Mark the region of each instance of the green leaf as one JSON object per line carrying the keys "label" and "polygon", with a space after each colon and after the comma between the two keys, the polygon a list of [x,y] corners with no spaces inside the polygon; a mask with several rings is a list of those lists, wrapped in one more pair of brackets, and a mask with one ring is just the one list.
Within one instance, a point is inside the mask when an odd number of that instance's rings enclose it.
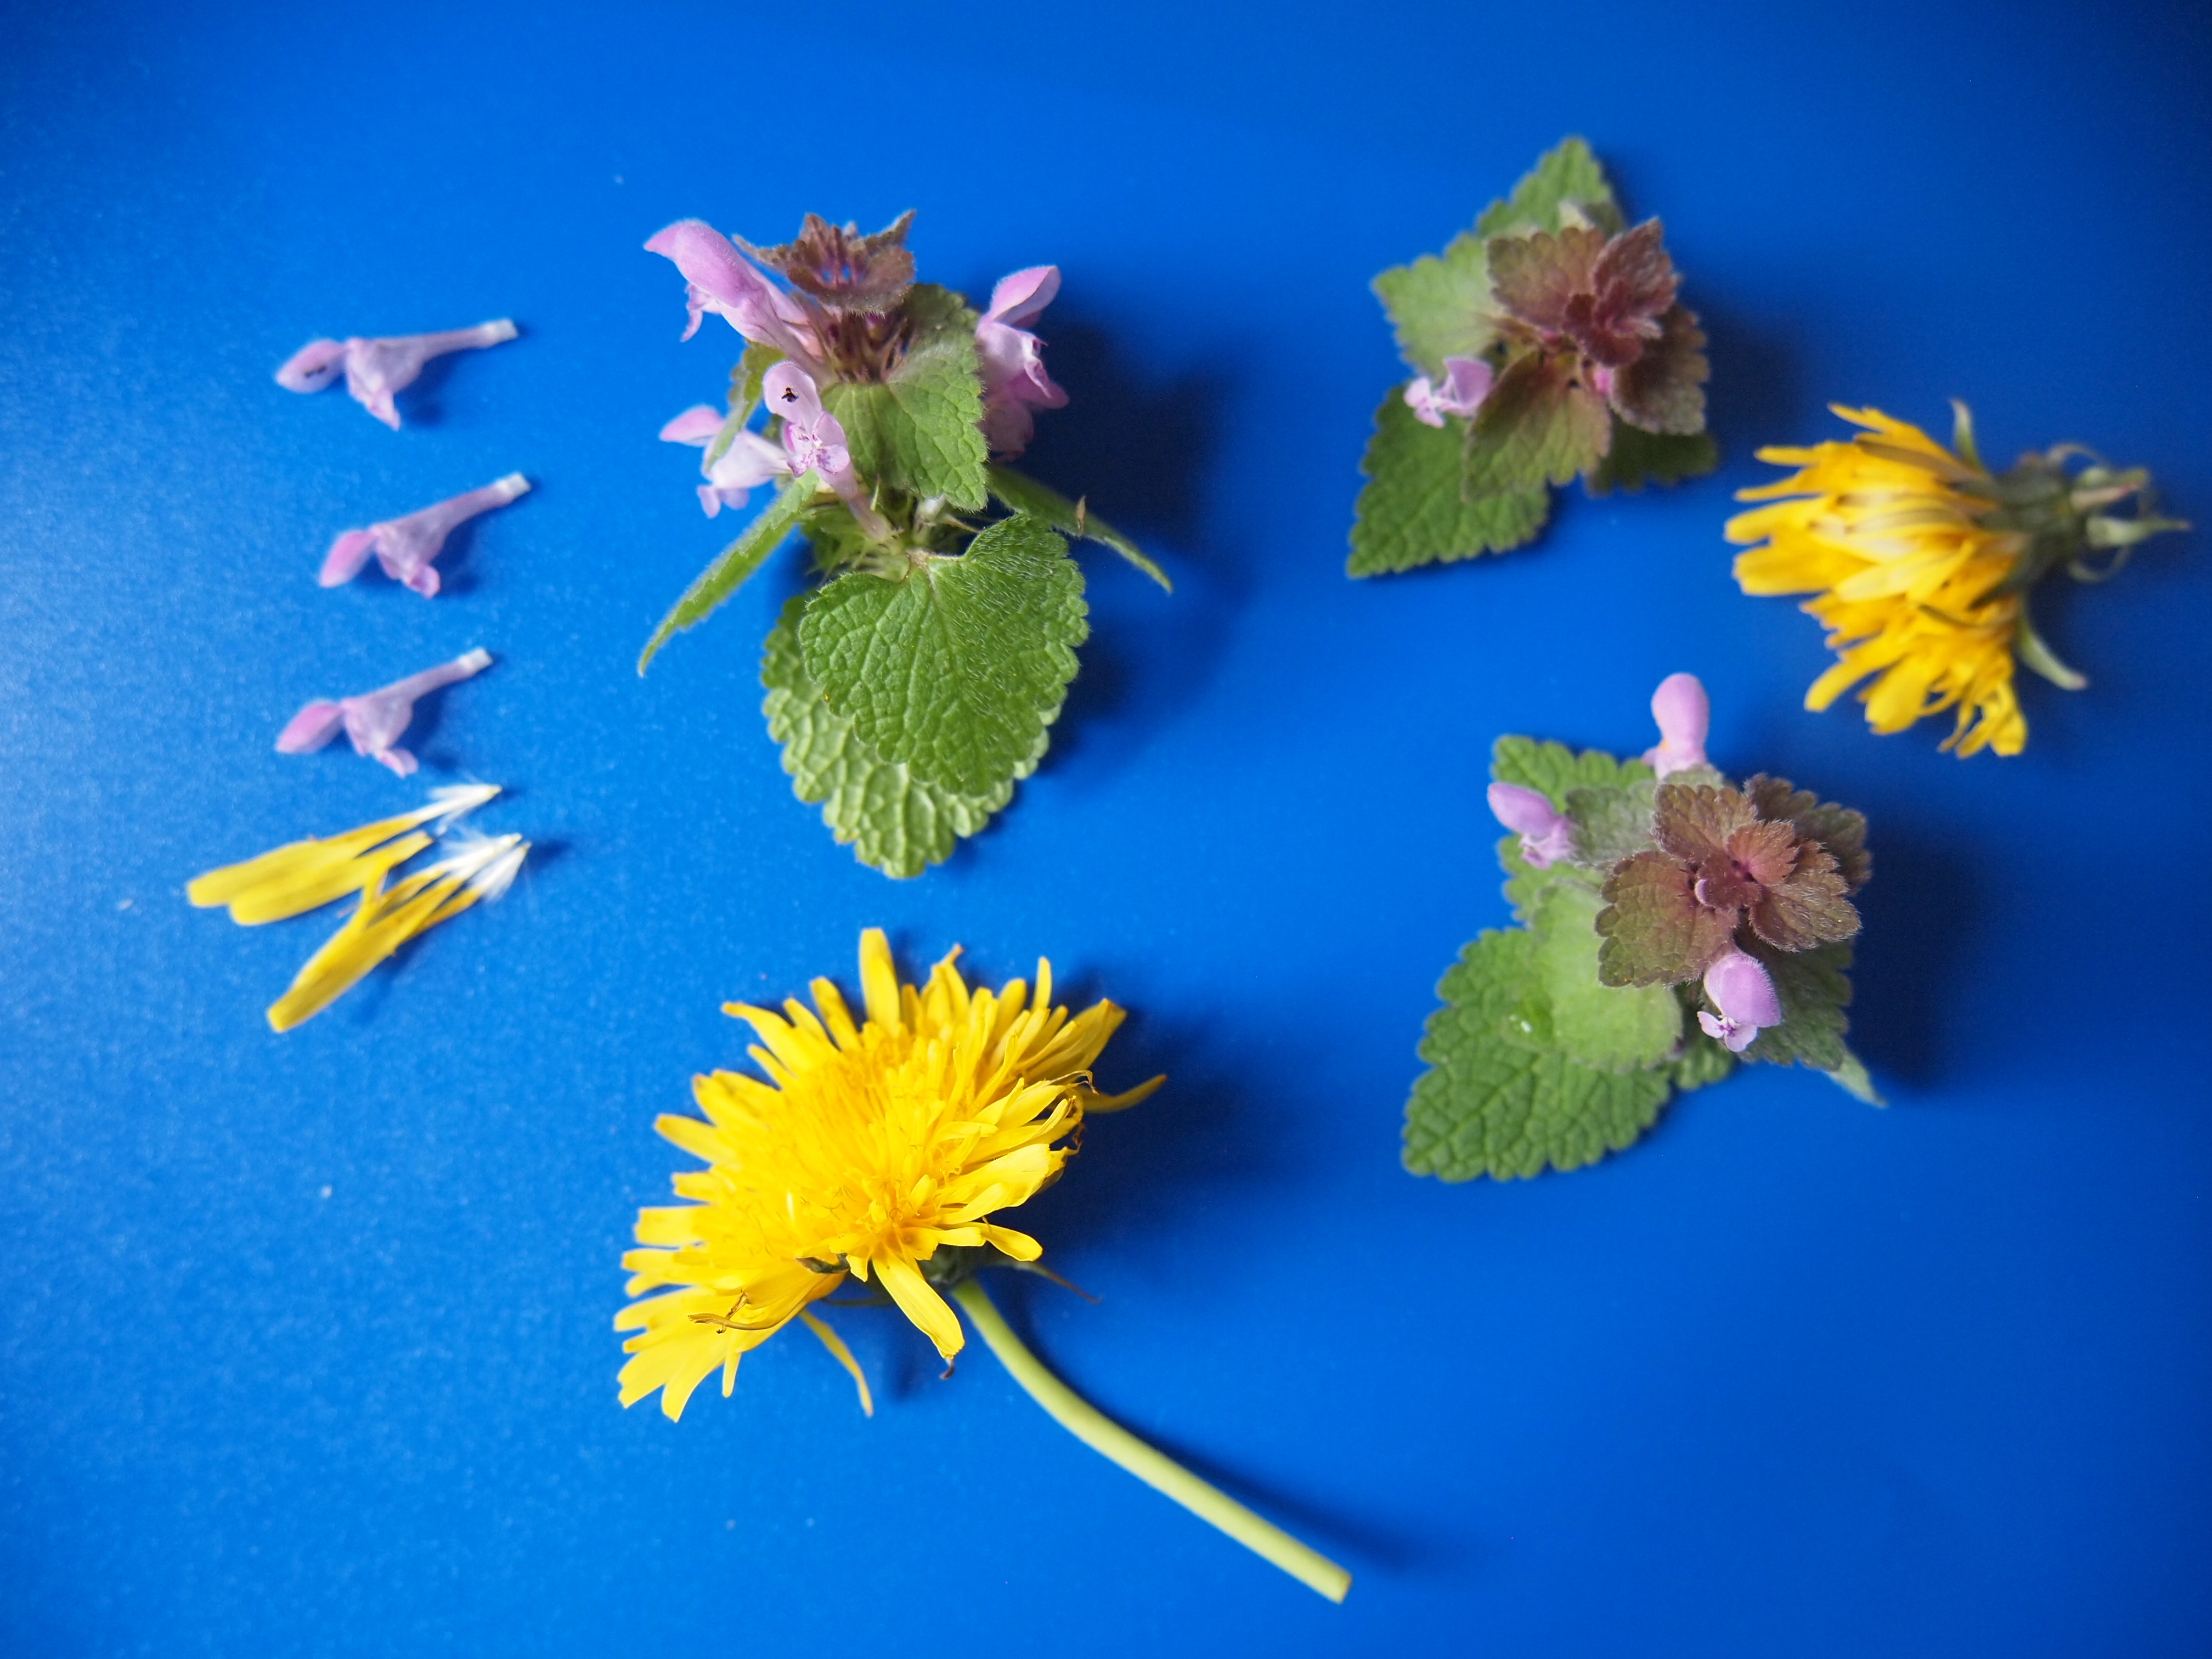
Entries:
{"label": "green leaf", "polygon": [[1695,897],[1697,868],[1661,851],[1641,852],[1619,864],[1607,878],[1602,891],[1606,904],[1595,923],[1602,940],[1599,960],[1601,978],[1607,985],[1672,985],[1698,977],[1728,948],[1740,912],[1707,908]]}
{"label": "green leaf", "polygon": [[1108,546],[1171,593],[1173,586],[1158,565],[1125,536],[1086,510],[1083,503],[1072,503],[1055,490],[1006,465],[995,465],[987,468],[989,491],[1011,512],[1042,520],[1063,535],[1078,535]]}
{"label": "green leaf", "polygon": [[1844,1051],[1844,1065],[1825,1073],[1840,1087],[1866,1103],[1880,1107],[1887,1104],[1875,1090],[1863,1062],[1845,1046]]}
{"label": "green leaf", "polygon": [[1744,1060],[1786,1065],[1795,1062],[1831,1074],[1844,1072],[1850,1054],[1842,1039],[1849,1026],[1844,1011],[1853,996],[1848,974],[1853,951],[1849,942],[1832,943],[1796,952],[1779,951],[1754,938],[1743,946],[1765,967],[1774,985],[1784,1018],[1781,1025],[1762,1029],[1741,1056]]}
{"label": "green leaf", "polygon": [[1582,137],[1571,136],[1540,159],[1534,168],[1518,182],[1510,199],[1494,203],[1479,217],[1474,234],[1484,239],[1524,231],[1556,231],[1562,224],[1561,205],[1571,203],[1598,228],[1611,234],[1620,229],[1621,215],[1601,169]]}
{"label": "green leaf", "polygon": [[1464,422],[1451,419],[1443,429],[1428,427],[1417,419],[1397,388],[1389,394],[1376,415],[1376,430],[1361,464],[1368,480],[1358,500],[1346,574],[1360,577],[1507,550],[1532,540],[1548,514],[1549,497],[1540,487],[1470,501],[1462,491]]}
{"label": "green leaf", "polygon": [[1508,362],[1467,431],[1462,491],[1468,501],[1565,483],[1601,461],[1610,441],[1612,421],[1604,404],[1574,380],[1572,356],[1531,351]]}
{"label": "green leaf", "polygon": [[1613,412],[1630,423],[1657,434],[1686,437],[1703,433],[1705,417],[1705,383],[1710,373],[1704,349],[1706,341],[1693,313],[1678,303],[1660,316],[1661,336],[1616,375],[1612,392]]}
{"label": "green leaf", "polygon": [[656,628],[640,656],[636,670],[641,676],[660,647],[675,631],[695,627],[739,587],[777,548],[811,501],[818,481],[811,471],[783,484],[769,505],[702,572]]}
{"label": "green leaf", "polygon": [[1667,986],[1610,987],[1599,982],[1598,960],[1601,940],[1593,926],[1602,901],[1595,887],[1583,879],[1552,882],[1536,899],[1531,921],[1534,976],[1545,994],[1553,1043],[1577,1063],[1609,1073],[1639,1071],[1662,1064],[1674,1055],[1683,1032],[1683,1008],[1673,990]]}
{"label": "green leaf", "polygon": [[732,374],[731,406],[733,411],[747,415],[760,400],[763,379],[767,369],[785,356],[781,348],[760,343],[748,343]]}
{"label": "green leaf", "polygon": [[1057,715],[1077,665],[1073,648],[1087,636],[1082,575],[1060,537],[1033,518],[1015,517],[988,526],[960,557],[928,557],[900,580],[859,571],[838,578],[811,598],[799,630],[805,667],[836,713],[851,720],[860,738],[886,760],[905,763],[917,778],[964,794],[991,792],[1039,751],[1044,730]]}
{"label": "green leaf", "polygon": [[1591,750],[1578,753],[1557,742],[1540,742],[1521,736],[1503,736],[1492,746],[1492,780],[1531,788],[1545,794],[1557,811],[1569,811],[1569,793],[1578,788],[1616,788],[1653,777],[1650,768],[1639,760],[1621,761],[1601,750]]}
{"label": "green leaf", "polygon": [[1568,790],[1564,811],[1575,825],[1575,862],[1608,869],[1624,859],[1651,847],[1656,785],[1651,777],[1631,778],[1616,786],[1584,786]]}
{"label": "green leaf", "polygon": [[921,497],[941,496],[963,510],[981,511],[986,502],[986,447],[980,428],[981,395],[973,334],[976,316],[957,296],[933,284],[917,284],[908,293],[906,308],[915,331],[904,356],[881,384],[835,383],[823,389],[823,404],[842,425],[854,469],[865,483],[889,484]]}
{"label": "green leaf", "polygon": [[[800,801],[822,805],[823,820],[840,844],[853,844],[859,860],[895,878],[910,877],[949,857],[958,838],[977,833],[1012,799],[1013,777],[980,794],[963,794],[921,781],[904,765],[885,761],[859,738],[850,722],[832,711],[805,671],[798,627],[807,601],[803,594],[790,600],[764,644],[761,679],[769,694],[762,704],[771,737],[782,746],[782,764]],[[1043,751],[1041,741],[1036,755],[1014,770],[1013,778],[1027,776]]]}
{"label": "green leaf", "polygon": [[1585,489],[1595,497],[1615,491],[1640,492],[1648,483],[1672,484],[1713,471],[1718,462],[1717,447],[1710,432],[1685,436],[1653,433],[1614,417],[1611,443],[1604,459],[1584,477]]}
{"label": "green leaf", "polygon": [[1663,1069],[1613,1074],[1508,1040],[1507,1030],[1535,975],[1534,940],[1525,931],[1486,932],[1468,945],[1437,988],[1443,1005],[1430,1017],[1419,1053],[1431,1067],[1416,1083],[1408,1099],[1401,1158],[1407,1170],[1451,1181],[1534,1176],[1547,1166],[1566,1171],[1631,1145],[1655,1120],[1670,1090]]}
{"label": "green leaf", "polygon": [[1495,338],[1491,317],[1491,284],[1484,240],[1476,235],[1462,232],[1448,245],[1441,256],[1424,255],[1409,264],[1386,270],[1373,279],[1372,287],[1389,315],[1401,356],[1419,372],[1437,380],[1443,377],[1443,360],[1448,356],[1480,357]]}

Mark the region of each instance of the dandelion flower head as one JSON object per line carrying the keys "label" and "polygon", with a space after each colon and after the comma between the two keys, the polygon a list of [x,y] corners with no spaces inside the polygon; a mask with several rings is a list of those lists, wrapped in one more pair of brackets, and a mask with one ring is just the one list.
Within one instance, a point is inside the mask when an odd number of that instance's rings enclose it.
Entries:
{"label": "dandelion flower head", "polygon": [[2014,689],[2014,647],[2023,617],[2021,592],[2006,587],[2026,538],[1980,523],[1993,504],[1987,473],[1971,457],[1948,450],[1916,427],[1875,410],[1835,407],[1835,413],[1868,430],[1850,441],[1759,450],[1760,459],[1798,468],[1792,477],[1741,495],[1770,503],[1735,517],[1726,527],[1730,541],[1760,544],[1737,556],[1733,571],[1743,592],[1753,595],[1814,594],[1801,607],[1828,628],[1827,644],[1839,659],[1808,690],[1806,708],[1821,711],[1848,689],[1872,677],[1860,696],[1876,733],[1899,732],[1921,718],[1955,708],[1956,727],[1945,745],[1966,757],[1988,747],[2002,756],[2019,753],[2027,733]]}
{"label": "dandelion flower head", "polygon": [[662,1115],[658,1131],[708,1166],[674,1176],[680,1206],[642,1209],[625,1265],[632,1302],[615,1320],[630,1356],[619,1376],[625,1407],[659,1389],[664,1413],[677,1419],[695,1387],[718,1368],[727,1395],[741,1355],[799,1317],[858,1378],[849,1354],[810,1308],[851,1280],[878,1285],[949,1361],[964,1345],[961,1324],[939,1291],[963,1250],[988,1247],[1018,1263],[1037,1260],[1042,1245],[993,1218],[1024,1202],[1061,1172],[1085,1114],[1134,1104],[1162,1079],[1112,1097],[1096,1094],[1088,1071],[1125,1015],[1109,1000],[1074,1015],[1053,1006],[1049,963],[1039,960],[1035,991],[1018,978],[996,991],[967,987],[948,953],[920,988],[899,982],[884,934],[872,928],[862,935],[859,961],[864,1018],[856,1023],[839,990],[824,978],[811,981],[813,1008],[787,1000],[781,1013],[737,1003],[725,1006],[758,1037],[748,1052],[767,1080],[725,1071],[694,1078],[699,1117]]}

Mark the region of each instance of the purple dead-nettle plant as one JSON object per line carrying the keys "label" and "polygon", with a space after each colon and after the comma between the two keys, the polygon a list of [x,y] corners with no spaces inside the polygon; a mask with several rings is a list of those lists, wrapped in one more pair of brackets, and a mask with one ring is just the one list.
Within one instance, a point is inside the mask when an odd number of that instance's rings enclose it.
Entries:
{"label": "purple dead-nettle plant", "polygon": [[808,215],[790,243],[759,246],[691,218],[663,228],[644,246],[674,263],[685,284],[686,341],[711,313],[744,339],[724,411],[697,405],[665,424],[661,438],[703,448],[698,497],[709,517],[748,504],[750,490],[771,485],[775,495],[665,616],[640,656],[641,672],[672,633],[703,621],[795,532],[810,545],[817,585],[788,603],[764,647],[768,720],[802,800],[822,803],[828,827],[864,861],[896,876],[915,875],[982,827],[1043,756],[1087,629],[1083,573],[1069,556],[1066,537],[1101,542],[1167,586],[1156,565],[1089,509],[1006,465],[1030,443],[1037,411],[1065,406],[1068,396],[1048,374],[1034,323],[1060,287],[1057,266],[1029,265],[999,281],[981,314],[959,293],[917,279],[908,213],[873,234]]}
{"label": "purple dead-nettle plant", "polygon": [[321,392],[343,373],[349,394],[386,427],[398,431],[402,422],[393,401],[394,394],[416,381],[428,360],[453,351],[489,347],[516,337],[518,331],[511,319],[500,319],[464,329],[400,337],[314,340],[301,349],[276,370],[276,383],[292,392]]}
{"label": "purple dead-nettle plant", "polygon": [[516,473],[394,520],[340,533],[327,552],[318,578],[321,586],[337,586],[350,581],[374,556],[387,575],[427,599],[440,592],[440,577],[434,565],[453,529],[469,519],[509,503],[532,487],[522,475]]}
{"label": "purple dead-nettle plant", "polygon": [[1876,1100],[1866,1069],[1845,1044],[1852,944],[1861,922],[1853,898],[1873,873],[1862,816],[1763,774],[1734,785],[1709,759],[1710,699],[1693,675],[1668,675],[1650,700],[1662,740],[1638,760],[1510,735],[1497,739],[1486,798],[1491,812],[1515,835],[1496,842],[1516,926],[1479,935],[1443,976],[1419,1053],[1429,1066],[1407,1101],[1403,1158],[1410,1171],[1454,1180],[1574,1169],[1628,1146],[1652,1125],[1670,1095],[1720,1080],[1740,1062],[1806,1066],[1870,1103]]}
{"label": "purple dead-nettle plant", "polygon": [[396,744],[410,723],[416,701],[433,691],[472,677],[491,665],[490,654],[480,648],[370,692],[337,700],[319,700],[304,706],[281,731],[275,745],[279,753],[301,754],[319,750],[343,730],[348,736],[356,754],[374,759],[402,777],[411,775],[418,768],[415,756]]}
{"label": "purple dead-nettle plant", "polygon": [[1510,550],[1535,538],[1550,511],[1551,491],[1578,477],[1594,495],[1677,481],[1713,470],[1717,454],[1705,428],[1705,343],[1655,219],[1630,227],[1599,165],[1583,140],[1569,137],[1438,252],[1382,272],[1373,281],[1412,378],[1383,398],[1362,465],[1368,480],[1357,501],[1347,574],[1358,578]]}

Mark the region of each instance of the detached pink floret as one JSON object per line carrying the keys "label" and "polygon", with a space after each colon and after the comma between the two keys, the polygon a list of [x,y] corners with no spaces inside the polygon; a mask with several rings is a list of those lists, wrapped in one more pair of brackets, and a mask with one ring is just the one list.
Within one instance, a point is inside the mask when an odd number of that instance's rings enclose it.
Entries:
{"label": "detached pink floret", "polygon": [[[724,507],[740,507],[745,504],[751,489],[788,474],[786,453],[757,433],[740,428],[721,456],[702,462],[702,471],[708,481],[696,489],[706,516],[715,517]],[[659,430],[660,440],[710,449],[726,421],[724,414],[707,404],[698,404],[672,419]]]}
{"label": "detached pink floret", "polygon": [[276,371],[276,383],[293,392],[313,392],[325,389],[343,369],[349,394],[385,425],[397,431],[401,424],[392,395],[414,382],[428,359],[457,350],[486,347],[517,337],[517,328],[510,319],[501,319],[466,329],[403,337],[313,340]]}
{"label": "detached pink floret", "polygon": [[319,575],[319,584],[329,588],[353,580],[374,554],[387,575],[428,599],[438,593],[441,580],[433,565],[451,531],[464,521],[514,500],[532,487],[518,472],[396,520],[343,532],[331,546]]}
{"label": "detached pink floret", "polygon": [[1496,781],[1488,787],[1487,798],[1491,810],[1501,823],[1521,835],[1520,857],[1533,868],[1542,869],[1573,854],[1574,835],[1572,822],[1554,809],[1548,798],[1535,789]]}
{"label": "detached pink floret", "polygon": [[1710,702],[1701,683],[1692,675],[1677,672],[1663,679],[1651,700],[1651,711],[1662,733],[1662,742],[1642,757],[1662,780],[1671,773],[1708,765],[1705,745],[1710,725]]}
{"label": "detached pink floret", "polygon": [[279,753],[301,754],[319,750],[343,728],[357,754],[373,758],[404,778],[416,772],[418,764],[414,756],[395,744],[410,722],[416,701],[429,692],[474,676],[490,665],[491,657],[483,649],[474,649],[453,661],[411,676],[374,691],[337,701],[313,701],[298,712],[280,733],[275,745]]}
{"label": "detached pink floret", "polygon": [[1494,375],[1489,362],[1478,358],[1449,357],[1443,360],[1447,379],[1442,387],[1434,386],[1427,376],[1418,377],[1407,386],[1402,397],[1419,421],[1435,428],[1445,426],[1445,416],[1473,416],[1492,389]]}
{"label": "detached pink floret", "polygon": [[1032,408],[1060,408],[1068,403],[1067,394],[1049,378],[1042,363],[1042,340],[1022,325],[1035,320],[1057,294],[1061,278],[1056,266],[1027,268],[1006,276],[994,286],[988,309],[979,320],[975,332],[985,398],[981,426],[991,450],[1006,456],[1020,455],[1035,432]]}
{"label": "detached pink floret", "polygon": [[1700,1027],[1709,1036],[1723,1042],[1731,1052],[1740,1054],[1756,1038],[1760,1029],[1779,1025],[1783,1016],[1772,981],[1763,965],[1742,951],[1732,949],[1708,969],[1703,979],[1706,995],[1720,1011],[1719,1017],[1701,1009],[1698,1016]]}

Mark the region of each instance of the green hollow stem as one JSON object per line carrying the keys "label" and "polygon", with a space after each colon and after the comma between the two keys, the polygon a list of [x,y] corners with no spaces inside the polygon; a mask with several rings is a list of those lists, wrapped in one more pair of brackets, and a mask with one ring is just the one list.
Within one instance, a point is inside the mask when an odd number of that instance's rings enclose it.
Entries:
{"label": "green hollow stem", "polygon": [[1078,1395],[1043,1365],[1009,1327],[977,1279],[969,1277],[951,1290],[951,1297],[963,1309],[984,1341],[1021,1387],[1055,1420],[1085,1444],[1333,1602],[1342,1602],[1351,1583],[1349,1572],[1239,1504],[1112,1421]]}

